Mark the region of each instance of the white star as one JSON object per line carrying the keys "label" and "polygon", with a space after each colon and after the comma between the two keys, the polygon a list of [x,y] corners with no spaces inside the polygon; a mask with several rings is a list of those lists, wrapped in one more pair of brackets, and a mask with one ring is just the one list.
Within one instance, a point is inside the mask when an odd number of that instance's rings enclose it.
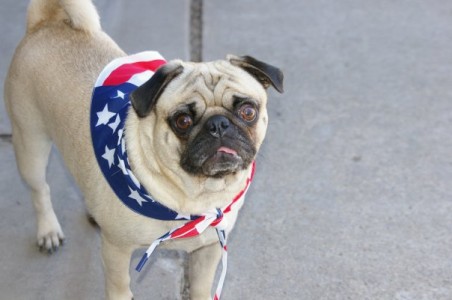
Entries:
{"label": "white star", "polygon": [[110,112],[108,109],[108,104],[106,104],[104,108],[101,112],[97,112],[98,120],[96,127],[100,125],[101,124],[106,125],[109,121],[115,114],[115,113]]}
{"label": "white star", "polygon": [[142,206],[142,203],[145,202],[149,202],[146,199],[142,198],[138,192],[134,190],[132,190],[129,186],[130,193],[128,197],[133,199],[136,200],[139,205]]}
{"label": "white star", "polygon": [[175,218],[176,220],[181,219],[188,219],[188,220],[190,219],[190,215],[179,214],[179,212]]}
{"label": "white star", "polygon": [[115,149],[116,148],[110,149],[106,146],[105,147],[105,152],[102,156],[102,158],[106,159],[108,162],[109,168],[110,168],[114,161],[114,157]]}
{"label": "white star", "polygon": [[121,150],[124,155],[125,152],[125,144],[123,141],[121,144]]}
{"label": "white star", "polygon": [[129,171],[129,176],[135,185],[136,185],[139,189],[141,185],[140,184],[138,180],[131,171],[130,173]]}
{"label": "white star", "polygon": [[116,130],[120,122],[120,118],[119,113],[116,117],[115,121],[107,125],[111,128],[112,128],[113,132],[113,134]]}
{"label": "white star", "polygon": [[117,145],[119,145],[122,139],[123,131],[123,129],[119,129],[118,132],[118,141]]}
{"label": "white star", "polygon": [[123,91],[117,90],[117,96],[113,98],[120,98],[124,99],[125,93],[121,92]]}
{"label": "white star", "polygon": [[119,164],[118,166],[122,171],[124,175],[128,175],[128,172],[125,165],[123,159],[122,161],[118,155]]}

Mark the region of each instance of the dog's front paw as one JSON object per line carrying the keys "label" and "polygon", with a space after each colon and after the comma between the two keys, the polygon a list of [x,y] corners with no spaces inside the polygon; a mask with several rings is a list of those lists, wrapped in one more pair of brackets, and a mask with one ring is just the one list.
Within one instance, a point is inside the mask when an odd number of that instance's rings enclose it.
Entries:
{"label": "dog's front paw", "polygon": [[55,215],[51,216],[48,216],[38,219],[38,224],[37,243],[40,251],[46,251],[50,254],[57,250],[63,244],[65,237],[60,225]]}

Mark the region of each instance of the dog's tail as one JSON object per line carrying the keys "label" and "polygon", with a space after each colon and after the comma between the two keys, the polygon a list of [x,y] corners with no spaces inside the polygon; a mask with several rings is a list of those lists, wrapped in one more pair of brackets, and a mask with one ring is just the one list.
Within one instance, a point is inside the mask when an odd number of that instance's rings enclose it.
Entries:
{"label": "dog's tail", "polygon": [[69,24],[72,28],[88,32],[93,32],[101,29],[99,16],[91,0],[31,0],[28,7],[27,24],[27,32],[32,32],[44,25],[51,22],[63,22]]}

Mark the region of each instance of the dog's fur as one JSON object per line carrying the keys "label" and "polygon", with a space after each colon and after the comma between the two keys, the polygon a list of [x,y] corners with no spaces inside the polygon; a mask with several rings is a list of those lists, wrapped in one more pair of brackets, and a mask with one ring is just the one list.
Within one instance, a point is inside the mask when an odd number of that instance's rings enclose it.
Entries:
{"label": "dog's fur", "polygon": [[[154,239],[173,228],[180,226],[180,222],[154,220],[134,213],[119,202],[101,173],[92,150],[89,126],[90,100],[94,82],[105,65],[115,58],[127,55],[101,29],[97,12],[90,0],[32,0],[29,6],[26,35],[16,50],[5,84],[5,101],[12,124],[14,147],[19,170],[24,180],[31,187],[33,203],[37,214],[38,244],[48,250],[58,248],[65,237],[52,207],[45,172],[52,141],[56,144],[85,198],[88,210],[101,228],[103,258],[106,281],[106,298],[111,299],[132,299],[132,294],[129,288],[129,264],[132,251],[141,246],[146,246]],[[257,152],[264,138],[267,125],[265,88],[270,84],[282,91],[282,76],[262,78],[258,62],[250,58],[231,57],[227,60],[208,63],[169,62],[168,66],[183,66],[182,73],[168,83],[156,102],[147,111],[140,108],[144,99],[133,100],[140,95],[132,95],[135,111],[131,109],[126,125],[126,138],[130,162],[136,176],[159,202],[183,214],[201,214],[212,208],[225,206],[243,187],[251,165],[244,165],[241,169],[214,176],[188,171],[181,166],[181,156],[189,143],[179,138],[172,132],[167,119],[174,109],[189,99],[202,104],[202,123],[215,114],[225,114],[235,94],[255,99],[259,107],[259,119],[248,129],[250,142]],[[209,228],[199,237],[165,243],[164,247],[182,249],[190,252],[190,293],[192,299],[210,299],[210,290],[221,253],[215,231]],[[233,228],[237,215],[237,209],[227,215],[228,232]],[[189,141],[195,139],[198,129],[190,135]]]}

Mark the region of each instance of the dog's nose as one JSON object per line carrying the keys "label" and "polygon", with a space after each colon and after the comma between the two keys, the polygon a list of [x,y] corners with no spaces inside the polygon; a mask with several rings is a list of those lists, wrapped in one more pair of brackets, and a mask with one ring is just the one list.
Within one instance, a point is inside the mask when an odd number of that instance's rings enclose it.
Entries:
{"label": "dog's nose", "polygon": [[205,124],[207,131],[213,136],[217,138],[221,138],[230,126],[230,122],[229,119],[224,116],[220,115],[215,115],[210,118],[209,118]]}

